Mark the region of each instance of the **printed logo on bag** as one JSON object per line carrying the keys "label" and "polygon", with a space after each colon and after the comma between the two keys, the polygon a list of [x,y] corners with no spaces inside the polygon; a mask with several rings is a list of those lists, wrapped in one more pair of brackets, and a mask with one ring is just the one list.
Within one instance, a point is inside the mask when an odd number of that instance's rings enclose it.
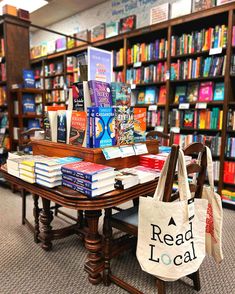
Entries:
{"label": "printed logo on bag", "polygon": [[213,210],[212,206],[209,202],[207,210],[206,227],[206,233],[210,234],[212,237],[215,243],[217,243],[217,240],[215,239],[214,232],[214,227]]}
{"label": "printed logo on bag", "polygon": [[[192,222],[189,222],[189,226],[184,234],[178,234],[175,236],[168,234],[163,234],[161,227],[155,224],[151,224],[151,228],[152,232],[151,238],[152,242],[149,245],[149,249],[150,255],[149,260],[153,262],[160,263],[165,265],[169,265],[173,263],[176,266],[180,266],[185,263],[195,260],[197,257],[195,253],[194,242],[193,230],[193,226]],[[179,254],[175,256],[172,256],[171,252],[174,245],[178,246],[179,248],[178,252],[182,252],[179,247],[187,242],[189,243],[189,250],[183,253]],[[157,251],[155,248],[158,242],[159,242],[165,245],[169,246],[169,251],[165,252],[159,256]],[[169,221],[168,226],[172,225],[177,226],[172,216]]]}

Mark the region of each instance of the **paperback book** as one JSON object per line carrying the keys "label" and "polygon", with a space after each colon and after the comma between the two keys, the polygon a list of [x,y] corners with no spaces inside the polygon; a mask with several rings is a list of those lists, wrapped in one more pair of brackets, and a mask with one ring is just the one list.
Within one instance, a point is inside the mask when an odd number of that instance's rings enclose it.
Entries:
{"label": "paperback book", "polygon": [[34,74],[33,70],[29,70],[23,69],[23,84],[24,88],[35,88],[35,83]]}
{"label": "paperback book", "polygon": [[152,104],[156,103],[157,91],[156,87],[147,87],[145,91],[145,96],[144,103],[147,104]]}
{"label": "paperback book", "polygon": [[145,134],[146,132],[146,126],[147,128],[146,121],[146,109],[144,108],[140,108],[134,107],[134,141],[137,142],[142,142],[146,140]]}
{"label": "paperback book", "polygon": [[224,100],[224,83],[222,82],[220,83],[215,83],[214,92],[213,100],[215,101]]}
{"label": "paperback book", "polygon": [[23,109],[23,113],[25,114],[30,113],[34,113],[36,112],[36,108],[35,99],[33,94],[25,93],[24,92],[22,99]]}
{"label": "paperback book", "polygon": [[131,102],[131,88],[129,84],[118,82],[112,82],[111,85],[112,97],[112,101],[113,105],[120,106],[130,106]]}
{"label": "paperback book", "polygon": [[138,93],[137,100],[137,104],[144,104],[145,102],[145,90],[140,90]]}
{"label": "paperback book", "polygon": [[66,143],[67,137],[67,124],[66,111],[60,110],[58,111],[57,112],[57,142],[60,143]]}
{"label": "paperback book", "polygon": [[134,114],[133,107],[119,106],[115,108],[116,131],[116,137],[117,145],[128,144],[130,144],[134,142]]}
{"label": "paperback book", "polygon": [[99,107],[99,106],[103,107],[107,107],[112,106],[112,98],[110,84],[104,82],[92,80],[93,81],[88,81],[88,83],[91,99],[92,106],[96,106]]}
{"label": "paperback book", "polygon": [[190,102],[194,102],[198,100],[199,84],[200,83],[195,82],[197,83],[190,83],[188,84],[187,93],[187,101]]}
{"label": "paperback book", "polygon": [[158,103],[161,104],[166,104],[166,86],[164,85],[165,86],[161,86],[159,92],[159,98]]}
{"label": "paperback book", "polygon": [[203,102],[205,102],[212,101],[213,97],[213,82],[204,82],[200,84],[199,90],[199,94],[198,101]]}
{"label": "paperback book", "polygon": [[187,90],[187,86],[185,85],[181,86],[180,84],[180,86],[176,86],[175,95],[174,103],[183,103],[187,101],[187,97],[186,94]]}
{"label": "paperback book", "polygon": [[105,37],[105,24],[103,24],[105,23],[101,24],[95,27],[91,30],[91,42],[95,42],[101,40],[103,40]]}
{"label": "paperback book", "polygon": [[80,111],[84,111],[84,95],[83,86],[83,82],[76,82],[78,83],[73,83],[72,88],[73,106],[73,110]]}
{"label": "paperback book", "polygon": [[196,12],[202,10],[211,8],[215,6],[215,4],[216,0],[193,0],[193,12]]}

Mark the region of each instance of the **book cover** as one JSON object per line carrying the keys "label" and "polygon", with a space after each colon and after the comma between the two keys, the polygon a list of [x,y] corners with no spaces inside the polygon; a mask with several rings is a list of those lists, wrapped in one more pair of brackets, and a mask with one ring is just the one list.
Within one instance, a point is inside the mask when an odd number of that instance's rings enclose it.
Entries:
{"label": "book cover", "polygon": [[118,21],[114,22],[116,21],[111,21],[107,23],[106,22],[106,27],[105,38],[109,38],[115,36],[117,36],[119,33],[119,23]]}
{"label": "book cover", "polygon": [[73,105],[73,109],[72,110],[80,111],[84,111],[84,95],[83,86],[83,82],[75,82],[77,83],[73,83],[72,88]]}
{"label": "book cover", "polygon": [[215,6],[215,0],[194,0],[193,3],[193,12],[196,12],[201,10],[208,9]]}
{"label": "book cover", "polygon": [[57,142],[60,143],[66,143],[67,135],[67,126],[66,111],[60,110],[58,111],[57,112]]}
{"label": "book cover", "polygon": [[23,84],[24,88],[35,88],[35,81],[34,74],[33,70],[29,70],[23,69]]}
{"label": "book cover", "polygon": [[69,143],[73,145],[86,147],[86,140],[87,120],[87,113],[83,111],[74,111],[72,112],[71,121],[71,125],[70,132]]}
{"label": "book cover", "polygon": [[144,104],[145,102],[145,90],[140,90],[138,93],[137,100],[137,104]]}
{"label": "book cover", "polygon": [[190,83],[188,84],[187,93],[187,101],[190,102],[194,102],[198,100],[199,84],[200,83],[195,82],[197,83]]}
{"label": "book cover", "polygon": [[134,114],[133,107],[119,106],[115,108],[116,131],[116,135],[117,145],[128,144],[130,144],[134,142]]}
{"label": "book cover", "polygon": [[105,37],[105,24],[103,23],[95,27],[91,30],[91,42],[95,42],[101,40],[103,40]]}
{"label": "book cover", "polygon": [[213,95],[213,82],[202,82],[200,85],[199,90],[199,94],[198,101],[203,101],[207,102],[208,101],[212,101]]}
{"label": "book cover", "polygon": [[85,30],[81,31],[77,33],[74,34],[74,37],[79,38],[77,39],[82,39],[80,40],[75,40],[75,46],[78,47],[78,46],[85,45],[88,40],[88,30]]}
{"label": "book cover", "polygon": [[150,13],[150,23],[151,25],[154,24],[165,21],[169,19],[169,3],[165,3],[151,8]]}
{"label": "book cover", "polygon": [[92,81],[88,81],[89,90],[91,99],[92,106],[103,107],[107,107],[112,106],[112,98],[110,84],[108,83],[99,81],[91,80]]}
{"label": "book cover", "polygon": [[23,108],[22,111],[23,109],[23,114],[31,113],[35,113],[36,111],[36,107],[34,95],[29,93],[24,93],[22,99]]}
{"label": "book cover", "polygon": [[75,184],[92,190],[95,189],[103,187],[109,185],[114,185],[115,180],[114,176],[111,177],[104,180],[97,181],[91,182],[86,180],[80,179],[76,177],[69,175],[63,174],[62,178],[64,179],[62,180],[66,180]]}
{"label": "book cover", "polygon": [[93,107],[91,111],[92,111],[93,115],[92,116],[94,121],[93,124],[93,136],[92,134],[93,140],[93,148],[100,148],[117,145],[116,144],[115,131],[115,113],[114,108],[110,107]]}
{"label": "book cover", "polygon": [[145,91],[145,98],[144,103],[147,104],[152,104],[156,103],[157,88],[155,87],[147,87]]}
{"label": "book cover", "polygon": [[147,124],[147,116],[146,109],[144,108],[140,108],[134,107],[134,141],[137,142],[142,142],[146,140],[146,136],[145,136]]}
{"label": "book cover", "polygon": [[67,43],[66,42],[66,38],[64,37],[62,37],[60,38],[55,41],[56,47],[56,51],[59,52],[65,50],[66,50]]}
{"label": "book cover", "polygon": [[185,128],[193,128],[194,122],[194,112],[189,110],[186,110],[184,114],[184,122],[183,124]]}
{"label": "book cover", "polygon": [[159,92],[159,99],[158,103],[161,104],[165,104],[166,102],[166,86],[164,85],[165,86],[161,86]]}
{"label": "book cover", "polygon": [[185,85],[181,86],[180,84],[180,86],[176,86],[175,95],[174,103],[183,103],[187,101],[186,96],[187,86]]}
{"label": "book cover", "polygon": [[61,170],[63,174],[67,174],[70,175],[86,180],[90,181],[94,181],[103,179],[111,177],[114,173],[114,168],[100,164],[96,164],[96,163],[82,161],[82,162],[77,163],[73,163],[62,166]]}
{"label": "book cover", "polygon": [[29,119],[28,122],[28,129],[35,128],[40,128],[40,123],[38,119]]}
{"label": "book cover", "polygon": [[188,14],[190,14],[192,9],[192,4],[191,0],[178,0],[178,1],[171,4],[171,18],[174,18],[182,16]]}
{"label": "book cover", "polygon": [[125,33],[135,29],[136,27],[136,15],[131,15],[120,19],[120,33]]}
{"label": "book cover", "polygon": [[216,83],[214,89],[214,93],[213,100],[215,101],[224,100],[224,83],[222,82],[220,83]]}
{"label": "book cover", "polygon": [[131,88],[129,84],[118,82],[112,82],[111,85],[112,97],[112,101],[113,105],[120,106],[130,106],[131,102]]}
{"label": "book cover", "polygon": [[101,195],[110,191],[114,190],[114,184],[92,190],[82,186],[74,184],[74,183],[64,180],[62,180],[62,185],[67,187],[76,191],[84,194],[89,197],[95,197]]}

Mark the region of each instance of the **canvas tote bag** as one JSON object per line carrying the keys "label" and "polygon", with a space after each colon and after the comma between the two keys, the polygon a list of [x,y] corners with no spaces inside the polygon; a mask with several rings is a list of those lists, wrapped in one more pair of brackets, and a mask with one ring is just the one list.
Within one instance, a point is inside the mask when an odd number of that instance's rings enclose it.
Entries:
{"label": "canvas tote bag", "polygon": [[206,224],[206,252],[215,259],[216,262],[219,263],[223,260],[222,243],[222,234],[223,216],[223,212],[221,200],[220,195],[215,192],[214,187],[213,163],[212,159],[211,150],[206,146],[207,162],[207,170],[208,174],[209,186],[203,186],[202,198],[208,200],[208,204]]}
{"label": "canvas tote bag", "polygon": [[[173,281],[197,271],[205,256],[205,240],[206,216],[208,201],[204,199],[195,199],[193,205],[187,203],[191,197],[186,170],[184,155],[182,150],[179,150],[178,167],[179,191],[180,201],[174,202],[162,202],[167,172],[169,164],[169,155],[166,161],[160,176],[158,185],[153,198],[151,197],[140,197],[139,210],[138,232],[137,257],[142,269],[147,272],[165,281]],[[189,207],[194,209],[193,218],[189,221],[189,216],[193,210],[188,211]]]}

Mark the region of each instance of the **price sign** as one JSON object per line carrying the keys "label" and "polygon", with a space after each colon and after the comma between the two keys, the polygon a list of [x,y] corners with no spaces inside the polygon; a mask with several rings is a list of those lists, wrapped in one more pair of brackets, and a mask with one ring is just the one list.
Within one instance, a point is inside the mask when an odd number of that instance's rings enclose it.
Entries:
{"label": "price sign", "polygon": [[121,149],[120,151],[119,147],[105,147],[107,148],[103,148],[102,151],[104,155],[106,160],[114,159],[117,158],[121,158],[122,156]]}
{"label": "price sign", "polygon": [[178,133],[180,133],[180,128],[178,127],[171,127],[171,132]]}
{"label": "price sign", "polygon": [[179,105],[179,109],[189,109],[190,105],[189,103],[180,103]]}
{"label": "price sign", "polygon": [[218,47],[220,48],[211,48],[209,52],[209,55],[214,55],[223,53],[222,52],[222,47]]}
{"label": "price sign", "polygon": [[157,111],[157,105],[150,105],[148,108],[149,111]]}
{"label": "price sign", "polygon": [[142,63],[143,62],[135,62],[133,65],[134,68],[141,67]]}
{"label": "price sign", "polygon": [[131,89],[136,89],[136,84],[131,84]]}
{"label": "price sign", "polygon": [[197,103],[195,107],[197,109],[207,109],[207,103]]}
{"label": "price sign", "polygon": [[136,155],[135,154],[135,153],[134,149],[132,145],[131,146],[127,145],[129,146],[120,146],[120,150],[122,154],[122,157],[127,157]]}
{"label": "price sign", "polygon": [[155,129],[155,131],[163,132],[164,128],[163,126],[156,126]]}
{"label": "price sign", "polygon": [[141,143],[139,144],[134,144],[133,147],[136,155],[139,155],[148,153],[148,150],[146,144],[141,144]]}

